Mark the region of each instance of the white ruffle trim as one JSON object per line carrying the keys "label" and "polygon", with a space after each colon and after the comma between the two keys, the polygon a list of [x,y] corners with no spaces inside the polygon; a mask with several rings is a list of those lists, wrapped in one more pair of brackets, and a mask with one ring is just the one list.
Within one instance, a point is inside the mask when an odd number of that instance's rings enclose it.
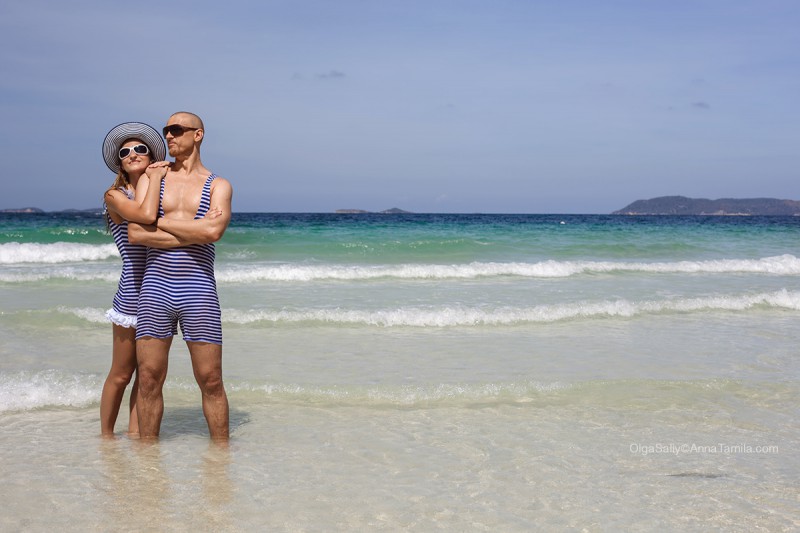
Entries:
{"label": "white ruffle trim", "polygon": [[137,322],[137,317],[124,314],[120,313],[116,311],[113,308],[106,311],[105,316],[109,321],[117,325],[128,328],[136,328]]}

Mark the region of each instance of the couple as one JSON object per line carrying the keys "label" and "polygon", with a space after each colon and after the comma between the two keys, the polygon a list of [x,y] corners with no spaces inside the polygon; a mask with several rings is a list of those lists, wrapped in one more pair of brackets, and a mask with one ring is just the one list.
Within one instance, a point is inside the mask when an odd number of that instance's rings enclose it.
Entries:
{"label": "couple", "polygon": [[[100,413],[102,434],[111,437],[126,387],[135,373],[136,377],[130,396],[129,434],[148,439],[158,438],[163,412],[163,385],[167,374],[169,350],[179,323],[190,353],[194,374],[202,394],[202,406],[212,440],[227,440],[229,436],[229,409],[222,378],[222,343],[221,316],[214,275],[214,243],[221,238],[230,221],[232,189],[228,181],[213,174],[203,166],[199,155],[205,128],[199,116],[187,112],[172,114],[163,130],[163,138],[149,125],[137,122],[121,123],[108,133],[103,144],[103,157],[108,167],[117,174],[116,182],[103,195],[107,222],[123,261],[119,287],[107,316],[113,325],[112,366],[102,390]],[[174,163],[165,162],[165,141]]]}

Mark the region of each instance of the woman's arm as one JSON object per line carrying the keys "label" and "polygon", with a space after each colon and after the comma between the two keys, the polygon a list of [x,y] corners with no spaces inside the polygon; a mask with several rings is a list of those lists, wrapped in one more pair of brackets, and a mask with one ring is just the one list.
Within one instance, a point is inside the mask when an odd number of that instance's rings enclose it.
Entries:
{"label": "woman's arm", "polygon": [[147,168],[146,175],[140,176],[137,186],[135,197],[132,201],[121,191],[113,189],[108,190],[105,195],[105,202],[110,212],[130,222],[137,222],[143,224],[150,224],[156,221],[158,213],[161,181],[166,174],[169,162],[158,162]]}

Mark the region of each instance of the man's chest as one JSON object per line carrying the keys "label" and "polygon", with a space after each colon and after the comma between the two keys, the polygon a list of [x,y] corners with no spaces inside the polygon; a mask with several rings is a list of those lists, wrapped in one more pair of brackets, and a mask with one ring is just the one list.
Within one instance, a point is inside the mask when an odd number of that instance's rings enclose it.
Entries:
{"label": "man's chest", "polygon": [[193,180],[189,180],[165,179],[161,204],[164,214],[164,216],[177,219],[193,219],[197,213],[201,201],[203,189],[203,183]]}

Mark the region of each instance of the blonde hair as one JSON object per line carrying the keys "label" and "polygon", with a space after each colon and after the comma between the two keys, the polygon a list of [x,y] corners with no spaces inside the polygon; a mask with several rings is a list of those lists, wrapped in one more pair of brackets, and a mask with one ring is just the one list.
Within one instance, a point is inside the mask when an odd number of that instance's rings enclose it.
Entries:
{"label": "blonde hair", "polygon": [[111,190],[115,190],[121,188],[127,188],[130,184],[130,179],[127,173],[121,167],[112,185],[108,188],[106,192]]}

